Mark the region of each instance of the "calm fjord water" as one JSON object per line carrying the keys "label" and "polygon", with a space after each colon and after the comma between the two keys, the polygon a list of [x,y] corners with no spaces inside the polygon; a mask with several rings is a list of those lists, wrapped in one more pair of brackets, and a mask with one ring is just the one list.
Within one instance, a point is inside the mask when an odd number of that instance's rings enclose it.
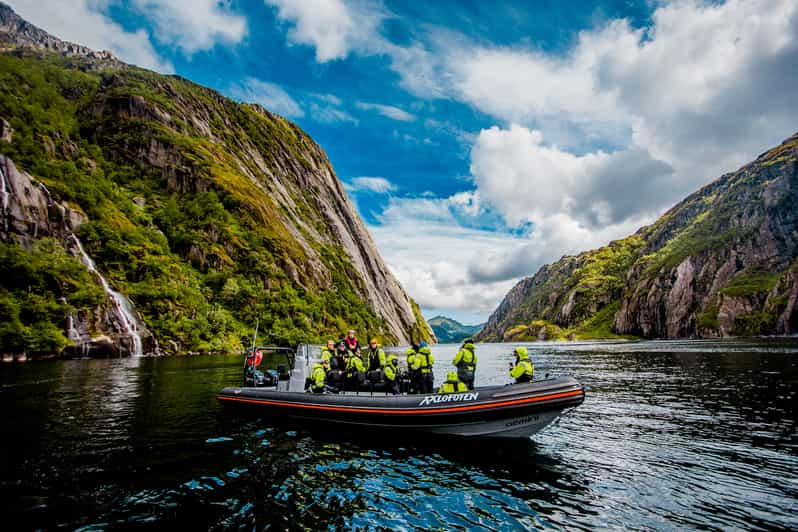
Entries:
{"label": "calm fjord water", "polygon": [[[530,442],[445,442],[367,438],[326,431],[289,430],[264,420],[223,410],[214,397],[221,387],[240,384],[241,358],[234,356],[45,362],[0,365],[0,397],[3,413],[0,446],[0,502],[5,528],[160,528],[178,526],[191,529],[264,528],[516,529],[521,528],[746,528],[798,528],[798,340],[753,341],[595,342],[529,345],[538,374],[572,374],[586,386],[587,401]],[[478,346],[477,385],[505,383],[510,346],[486,343]],[[433,346],[440,381],[457,346]]]}

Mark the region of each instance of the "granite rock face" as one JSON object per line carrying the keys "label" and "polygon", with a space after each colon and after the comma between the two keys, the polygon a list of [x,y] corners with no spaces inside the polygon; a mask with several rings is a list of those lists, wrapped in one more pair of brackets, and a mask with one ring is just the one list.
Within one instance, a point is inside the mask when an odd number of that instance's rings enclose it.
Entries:
{"label": "granite rock face", "polygon": [[482,340],[499,340],[513,329],[539,319],[574,330],[577,336],[629,335],[647,338],[675,338],[794,334],[798,329],[798,308],[796,304],[798,269],[798,134],[748,164],[699,190],[666,212],[657,222],[603,248],[564,258],[516,284],[493,314],[481,335]]}
{"label": "granite rock face", "polygon": [[[90,181],[113,171],[132,179],[148,179],[148,194],[130,192],[133,209],[119,213],[113,223],[146,225],[141,231],[160,246],[169,228],[157,226],[153,214],[168,201],[205,194],[214,196],[251,235],[261,228],[256,245],[265,250],[256,256],[247,256],[251,244],[240,238],[231,238],[228,229],[210,222],[190,231],[195,241],[185,242],[185,234],[159,260],[178,261],[190,282],[221,275],[242,263],[252,264],[252,284],[262,290],[263,299],[274,293],[300,298],[305,294],[354,294],[356,305],[367,310],[356,315],[365,331],[378,331],[386,342],[409,343],[412,339],[434,341],[434,335],[417,308],[387,266],[322,149],[296,125],[258,105],[235,102],[214,91],[175,76],[164,76],[121,63],[112,54],[65,42],[27,23],[0,1],[0,54],[15,59],[21,66],[74,80],[52,88],[69,106],[69,128],[41,128],[24,138],[11,128],[20,124],[21,116],[0,116],[0,137],[12,147],[9,152],[0,141],[0,153],[19,153],[18,143],[40,143],[43,160],[65,162],[83,174],[78,179]],[[0,158],[4,173],[2,240],[27,246],[42,236],[51,236],[69,245],[69,233],[83,223],[93,224],[89,206],[59,201],[67,184],[57,183],[54,201],[35,180],[51,183],[61,176],[29,176],[17,170],[9,158]],[[274,323],[316,333],[344,328],[346,322],[324,312],[294,317],[284,304]],[[113,333],[113,327],[77,325],[97,317],[75,315],[73,333],[85,340],[85,330]],[[120,292],[140,275],[134,271],[125,271],[126,263],[112,263]],[[168,304],[168,312],[196,320],[196,310],[182,308],[180,302]],[[200,297],[208,297],[208,315],[220,306],[206,286]],[[176,337],[166,338],[164,348],[186,349]],[[126,182],[111,185],[116,192],[132,186]],[[15,154],[15,163],[25,170],[36,164],[24,164]],[[22,97],[11,88],[3,88],[17,100]],[[131,301],[139,305],[149,301],[131,296]]]}
{"label": "granite rock face", "polygon": [[[82,214],[54,200],[46,186],[34,180],[27,173],[19,171],[9,158],[0,154],[0,239],[5,242],[16,242],[24,248],[30,248],[36,240],[47,237],[56,239],[70,253],[81,261],[90,261],[74,232],[86,219]],[[112,356],[137,354],[135,342],[130,336],[128,319],[134,321],[141,351],[158,352],[157,342],[134,312],[130,318],[122,315],[122,308],[115,299],[125,297],[111,289],[99,272],[95,272],[97,284],[107,287],[105,301],[97,307],[79,312],[71,312],[65,318],[63,325],[67,338],[74,344],[63,354],[67,356]],[[132,309],[130,302],[125,300],[124,305]]]}

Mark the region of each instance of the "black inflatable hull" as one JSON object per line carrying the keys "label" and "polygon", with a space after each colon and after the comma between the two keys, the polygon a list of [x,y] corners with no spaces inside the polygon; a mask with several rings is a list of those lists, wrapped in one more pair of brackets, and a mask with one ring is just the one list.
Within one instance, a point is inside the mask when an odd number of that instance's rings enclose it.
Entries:
{"label": "black inflatable hull", "polygon": [[246,407],[276,418],[287,418],[303,424],[333,423],[352,427],[397,430],[408,432],[423,432],[461,436],[518,438],[531,436],[558,418],[565,409],[577,406],[584,401],[584,389],[574,378],[564,377],[508,386],[478,388],[469,392],[441,395],[393,395],[363,393],[357,394],[314,394],[259,388],[224,388],[217,398],[226,405]]}

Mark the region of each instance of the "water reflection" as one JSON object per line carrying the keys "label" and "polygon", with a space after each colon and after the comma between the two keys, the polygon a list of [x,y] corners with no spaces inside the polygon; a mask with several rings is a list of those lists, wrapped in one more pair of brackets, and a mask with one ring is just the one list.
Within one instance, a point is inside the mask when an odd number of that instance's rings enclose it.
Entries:
{"label": "water reflection", "polygon": [[[572,374],[587,386],[587,400],[531,442],[470,442],[385,438],[313,429],[291,430],[262,419],[221,410],[214,397],[219,388],[240,382],[242,365],[238,357],[155,358],[0,366],[0,398],[4,407],[0,496],[3,514],[31,528],[177,527],[194,529],[263,528],[489,528],[798,528],[795,508],[798,501],[796,415],[798,383],[797,342],[694,342],[529,344],[538,373]],[[503,384],[512,345],[480,345],[477,384]],[[439,380],[458,346],[435,346]]]}

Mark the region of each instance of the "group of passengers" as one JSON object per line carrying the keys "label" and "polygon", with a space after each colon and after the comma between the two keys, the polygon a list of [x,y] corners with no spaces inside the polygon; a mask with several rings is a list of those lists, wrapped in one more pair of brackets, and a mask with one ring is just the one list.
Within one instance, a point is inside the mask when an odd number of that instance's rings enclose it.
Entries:
{"label": "group of passengers", "polygon": [[[314,365],[309,381],[311,391],[315,393],[336,393],[342,390],[356,391],[361,390],[382,391],[393,394],[407,393],[412,394],[433,394],[434,386],[433,368],[435,359],[427,342],[414,343],[407,349],[404,367],[400,367],[398,357],[394,354],[386,354],[376,338],[371,338],[366,346],[361,347],[353,329],[349,330],[346,337],[338,341],[328,340],[326,346],[322,347],[320,361]],[[473,390],[477,361],[476,350],[471,338],[464,341],[451,363],[458,369],[447,372],[447,378],[436,391],[441,394]],[[516,347],[513,352],[516,363],[510,363],[510,376],[518,383],[532,381],[535,370],[525,347]]]}

